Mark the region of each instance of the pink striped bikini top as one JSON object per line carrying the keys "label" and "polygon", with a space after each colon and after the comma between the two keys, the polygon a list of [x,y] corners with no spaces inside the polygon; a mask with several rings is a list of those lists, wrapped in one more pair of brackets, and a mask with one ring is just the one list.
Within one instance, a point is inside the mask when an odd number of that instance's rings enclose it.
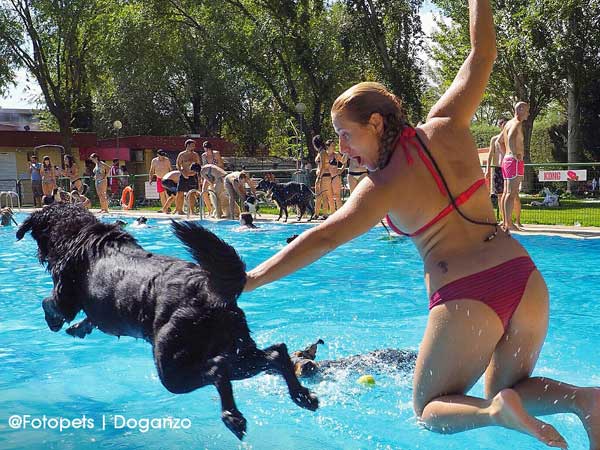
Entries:
{"label": "pink striped bikini top", "polygon": [[[410,127],[405,127],[396,140],[394,147],[401,145],[408,165],[412,165],[414,161],[410,153],[410,147],[416,150],[419,157],[423,162],[435,180],[441,195],[448,196],[449,193],[444,184],[440,175],[432,163],[423,150],[424,145],[418,137],[414,128]],[[432,219],[415,231],[411,233],[407,233],[402,231],[393,223],[388,215],[386,215],[386,220],[388,224],[397,234],[412,237],[416,236],[420,234],[449,214],[455,209],[454,205],[459,206],[465,203],[481,186],[485,184],[485,179],[482,178],[476,181],[456,198],[454,204],[451,202]]]}

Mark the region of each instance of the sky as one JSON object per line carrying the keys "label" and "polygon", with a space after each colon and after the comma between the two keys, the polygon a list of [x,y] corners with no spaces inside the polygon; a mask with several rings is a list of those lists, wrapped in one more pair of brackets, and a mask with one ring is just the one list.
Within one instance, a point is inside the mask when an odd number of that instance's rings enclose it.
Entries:
{"label": "sky", "polygon": [[[36,104],[36,100],[41,96],[41,91],[38,84],[33,77],[28,77],[26,69],[20,69],[16,75],[16,85],[11,87],[6,96],[0,98],[0,108],[43,108],[43,104]],[[434,28],[434,16],[439,15],[439,11],[429,0],[425,0],[420,12],[423,30],[428,38]],[[421,57],[427,57],[424,53]]]}

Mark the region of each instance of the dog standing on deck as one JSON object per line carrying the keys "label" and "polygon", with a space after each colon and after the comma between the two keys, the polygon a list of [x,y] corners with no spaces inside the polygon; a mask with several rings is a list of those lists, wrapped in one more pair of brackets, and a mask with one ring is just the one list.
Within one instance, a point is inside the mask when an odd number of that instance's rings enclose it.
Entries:
{"label": "dog standing on deck", "polygon": [[152,345],[155,363],[162,383],[172,393],[186,393],[209,384],[215,385],[221,399],[222,421],[241,440],[246,432],[246,420],[237,408],[234,400],[231,381],[249,378],[265,370],[278,373],[284,377],[293,401],[300,406],[312,410],[318,407],[318,399],[298,382],[285,344],[276,344],[264,350],[258,349],[250,334],[244,313],[237,305],[237,300],[245,284],[245,266],[233,248],[204,228],[191,222],[172,223],[174,232],[192,254],[197,263],[151,253],[141,248],[133,237],[116,224],[102,223],[81,206],[55,203],[31,214],[17,231],[17,239],[21,240],[28,231],[37,242],[40,262],[46,263],[54,283],[53,293],[42,301],[46,321],[51,331],[59,331],[65,322],[71,322],[81,310],[88,317],[66,329],[69,334],[83,338],[95,328],[116,336],[125,335],[144,339]]}
{"label": "dog standing on deck", "polygon": [[312,220],[315,214],[314,194],[308,186],[303,183],[294,182],[282,183],[277,183],[264,179],[258,183],[257,190],[263,191],[270,195],[280,209],[277,221],[285,214],[284,222],[287,222],[288,216],[287,208],[290,206],[298,206],[299,210],[299,215],[297,219],[299,222],[306,211],[310,214],[308,221]]}

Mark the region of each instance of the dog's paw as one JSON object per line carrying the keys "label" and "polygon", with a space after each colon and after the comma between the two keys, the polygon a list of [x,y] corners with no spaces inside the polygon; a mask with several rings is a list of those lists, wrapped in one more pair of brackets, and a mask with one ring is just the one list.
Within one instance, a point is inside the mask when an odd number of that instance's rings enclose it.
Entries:
{"label": "dog's paw", "polygon": [[298,391],[292,393],[292,398],[295,403],[299,406],[306,409],[313,411],[317,409],[319,405],[319,401],[316,395],[312,393],[305,387],[301,387]]}
{"label": "dog's paw", "polygon": [[94,327],[91,322],[87,321],[82,321],[69,327],[65,330],[67,334],[72,335],[70,336],[77,337],[83,339],[86,335],[91,334]]}
{"label": "dog's paw", "polygon": [[246,428],[247,422],[241,413],[237,410],[227,410],[223,411],[221,416],[224,423],[227,427],[229,429],[235,434],[238,439],[243,440],[246,433]]}

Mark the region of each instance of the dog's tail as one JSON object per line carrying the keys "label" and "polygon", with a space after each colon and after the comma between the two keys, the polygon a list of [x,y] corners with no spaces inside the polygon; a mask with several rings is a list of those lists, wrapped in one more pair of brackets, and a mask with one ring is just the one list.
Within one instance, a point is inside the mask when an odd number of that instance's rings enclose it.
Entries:
{"label": "dog's tail", "polygon": [[245,265],[234,248],[205,228],[193,222],[187,221],[176,222],[172,220],[172,227],[175,234],[182,243],[187,246],[195,260],[210,274],[209,278],[212,288],[227,300],[235,300],[241,294],[246,282]]}

